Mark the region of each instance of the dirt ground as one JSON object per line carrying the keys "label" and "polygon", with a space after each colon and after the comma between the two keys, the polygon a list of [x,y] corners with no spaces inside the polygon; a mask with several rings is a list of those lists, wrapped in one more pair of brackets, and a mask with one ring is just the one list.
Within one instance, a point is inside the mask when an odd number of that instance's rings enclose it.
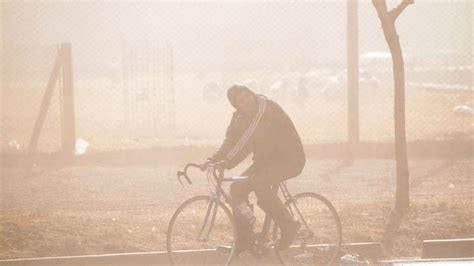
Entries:
{"label": "dirt ground", "polygon": [[[141,164],[80,163],[56,169],[37,169],[33,177],[25,178],[21,168],[14,166],[1,167],[0,242],[0,259],[109,253],[165,250],[165,239],[167,226],[172,213],[183,200],[194,195],[208,193],[209,185],[205,177],[197,171],[192,173],[194,185],[182,187],[175,177],[180,166],[190,160],[198,161],[206,157],[205,151],[198,151],[192,155],[180,158],[163,155],[154,157]],[[387,251],[386,257],[420,256],[422,239],[474,237],[473,190],[473,159],[446,160],[442,159],[411,159],[409,163],[410,169],[411,210],[402,220],[397,230],[392,235],[393,248]],[[299,191],[314,191],[327,197],[337,209],[342,220],[343,242],[388,241],[387,225],[393,205],[395,186],[395,162],[391,160],[363,159],[350,162],[344,160],[324,159],[309,156],[303,175],[288,182],[290,190],[295,193]],[[239,174],[248,162],[228,174]]]}

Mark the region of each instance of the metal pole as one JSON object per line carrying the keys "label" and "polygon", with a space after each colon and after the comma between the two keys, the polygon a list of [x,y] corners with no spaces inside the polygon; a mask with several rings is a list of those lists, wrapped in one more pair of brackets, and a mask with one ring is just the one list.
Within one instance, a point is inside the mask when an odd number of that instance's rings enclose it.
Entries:
{"label": "metal pole", "polygon": [[359,138],[359,67],[358,26],[358,0],[348,0],[347,5],[347,60],[348,65],[347,69],[348,103],[348,143],[349,153],[351,157],[355,156],[360,139]]}
{"label": "metal pole", "polygon": [[61,54],[60,49],[57,54],[51,74],[49,78],[45,93],[42,100],[37,119],[35,121],[34,127],[31,136],[28,148],[28,152],[27,157],[25,164],[25,177],[29,177],[31,173],[34,161],[34,157],[35,155],[38,142],[41,132],[48,110],[54,90],[57,81],[60,73],[61,63]]}
{"label": "metal pole", "polygon": [[73,156],[75,149],[75,119],[74,96],[73,75],[72,62],[71,43],[63,43],[61,46],[62,63],[63,85],[63,114],[63,145],[62,149],[63,153],[66,157]]}

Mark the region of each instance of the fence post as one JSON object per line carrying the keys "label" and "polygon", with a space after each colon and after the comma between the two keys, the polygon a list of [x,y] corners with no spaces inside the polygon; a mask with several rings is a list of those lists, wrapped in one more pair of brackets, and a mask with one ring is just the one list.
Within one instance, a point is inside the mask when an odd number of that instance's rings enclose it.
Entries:
{"label": "fence post", "polygon": [[358,0],[347,0],[347,68],[348,104],[348,147],[349,155],[352,159],[357,152],[359,141],[359,67],[358,26]]}
{"label": "fence post", "polygon": [[63,83],[62,86],[63,92],[62,111],[63,109],[62,118],[62,152],[66,158],[72,157],[74,155],[75,147],[75,125],[74,98],[73,75],[72,62],[71,43],[63,43],[61,46],[62,70],[62,79]]}
{"label": "fence post", "polygon": [[38,142],[41,132],[50,104],[56,83],[60,74],[61,68],[61,54],[62,54],[61,50],[58,50],[55,60],[53,68],[51,72],[45,92],[43,96],[38,115],[37,119],[35,121],[34,127],[31,136],[28,148],[27,157],[25,161],[25,177],[29,177],[31,173],[34,161],[34,159]]}

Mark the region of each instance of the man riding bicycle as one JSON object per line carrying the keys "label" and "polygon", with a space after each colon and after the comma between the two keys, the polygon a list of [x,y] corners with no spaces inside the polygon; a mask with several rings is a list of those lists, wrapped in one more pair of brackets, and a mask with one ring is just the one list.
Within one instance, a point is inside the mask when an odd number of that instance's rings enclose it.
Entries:
{"label": "man riding bicycle", "polygon": [[254,191],[258,199],[257,205],[264,211],[280,226],[281,238],[276,247],[281,250],[288,248],[295,237],[300,225],[292,216],[276,194],[271,190],[272,186],[290,178],[298,176],[303,170],[305,163],[305,155],[302,143],[293,123],[283,109],[275,102],[255,93],[243,85],[234,85],[228,89],[227,94],[230,103],[236,110],[233,114],[230,124],[227,129],[225,139],[218,151],[208,158],[206,165],[224,161],[226,169],[232,169],[246,158],[249,154],[253,152],[253,164],[241,175],[249,177],[242,181],[231,183],[230,192],[233,202],[233,211],[236,223],[237,235],[235,246],[237,255],[253,247],[253,229],[252,225],[239,210],[242,204],[247,204],[249,192]]}

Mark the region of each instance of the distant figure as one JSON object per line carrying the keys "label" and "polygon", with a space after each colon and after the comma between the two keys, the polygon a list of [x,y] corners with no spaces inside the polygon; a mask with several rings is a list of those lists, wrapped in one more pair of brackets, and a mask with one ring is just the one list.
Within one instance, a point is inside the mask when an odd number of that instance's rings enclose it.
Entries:
{"label": "distant figure", "polygon": [[227,94],[230,103],[236,110],[233,114],[230,124],[227,129],[225,140],[218,151],[208,158],[207,164],[225,160],[227,169],[233,168],[245,159],[249,154],[253,152],[253,163],[247,170],[243,172],[241,176],[248,176],[247,180],[231,183],[230,192],[233,202],[233,212],[235,217],[238,236],[235,245],[237,255],[253,246],[252,232],[253,225],[240,210],[247,207],[249,192],[254,191],[258,199],[257,204],[263,210],[281,227],[281,238],[277,245],[279,250],[288,248],[293,240],[300,225],[292,216],[276,194],[271,189],[272,185],[276,185],[285,180],[298,176],[303,170],[305,163],[305,155],[302,143],[293,123],[286,113],[278,104],[262,95],[258,95],[243,85],[234,85],[228,89]]}
{"label": "distant figure", "polygon": [[203,90],[203,96],[204,100],[210,102],[214,102],[223,95],[223,89],[222,91],[219,85],[216,81],[213,81],[206,84]]}
{"label": "distant figure", "polygon": [[309,88],[307,84],[307,81],[303,78],[301,78],[298,80],[298,84],[296,88],[294,88],[293,93],[293,102],[299,106],[303,106],[307,101],[310,96],[309,93]]}

